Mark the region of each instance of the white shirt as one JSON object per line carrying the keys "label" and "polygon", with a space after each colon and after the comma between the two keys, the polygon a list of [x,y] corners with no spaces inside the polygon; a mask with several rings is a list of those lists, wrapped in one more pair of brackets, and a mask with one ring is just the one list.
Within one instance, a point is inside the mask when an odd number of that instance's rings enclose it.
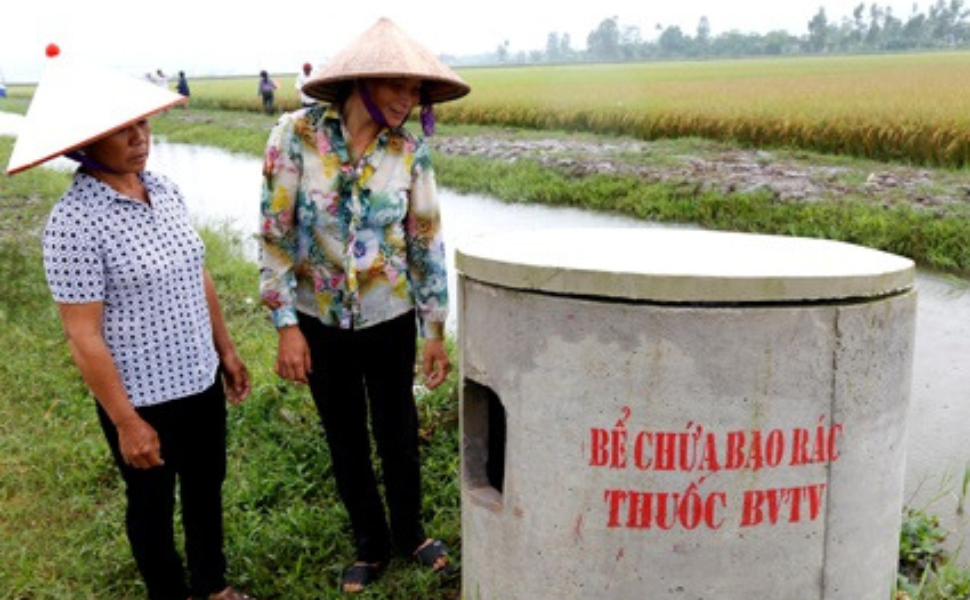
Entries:
{"label": "white shirt", "polygon": [[301,102],[304,106],[312,104],[316,102],[316,99],[303,93],[302,90],[303,86],[310,77],[301,70],[298,74],[295,83],[295,87],[300,93]]}

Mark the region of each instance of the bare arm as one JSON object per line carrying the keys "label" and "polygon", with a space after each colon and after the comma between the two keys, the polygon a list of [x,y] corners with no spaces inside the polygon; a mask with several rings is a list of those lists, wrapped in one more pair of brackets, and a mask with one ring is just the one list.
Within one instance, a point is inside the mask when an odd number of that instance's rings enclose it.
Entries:
{"label": "bare arm", "polygon": [[229,333],[223,316],[214,284],[208,270],[203,269],[203,273],[206,297],[213,334],[213,341],[220,360],[228,400],[234,404],[239,404],[247,397],[251,389],[251,382],[248,369],[238,355]]}
{"label": "bare arm", "polygon": [[58,303],[58,307],[72,356],[84,380],[107,414],[118,431],[120,451],[125,462],[135,468],[146,469],[164,464],[161,455],[160,441],[154,429],[138,415],[130,401],[122,383],[121,378],[101,331],[103,312],[103,302],[94,302],[81,304]]}

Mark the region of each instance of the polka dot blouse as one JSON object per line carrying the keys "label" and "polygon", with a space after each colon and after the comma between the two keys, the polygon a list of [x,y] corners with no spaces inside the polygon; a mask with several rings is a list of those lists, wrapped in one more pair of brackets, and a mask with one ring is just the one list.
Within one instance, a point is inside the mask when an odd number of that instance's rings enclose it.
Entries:
{"label": "polka dot blouse", "polygon": [[55,302],[71,304],[103,302],[102,332],[134,406],[146,406],[199,393],[214,383],[218,365],[204,288],[203,270],[205,250],[202,241],[192,227],[180,190],[165,177],[147,172],[141,175],[152,204],[137,202],[122,195],[90,175],[78,171],[71,187],[53,210],[44,233],[44,265],[49,286]]}

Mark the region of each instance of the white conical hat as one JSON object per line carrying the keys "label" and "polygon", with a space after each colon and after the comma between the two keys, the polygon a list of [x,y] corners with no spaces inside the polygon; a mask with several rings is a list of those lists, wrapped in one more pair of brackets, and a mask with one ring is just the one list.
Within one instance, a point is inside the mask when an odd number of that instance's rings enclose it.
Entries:
{"label": "white conical hat", "polygon": [[423,80],[423,102],[434,103],[455,100],[469,93],[470,87],[459,76],[427,49],[387,18],[380,18],[376,24],[362,34],[351,44],[331,59],[303,85],[302,91],[308,95],[331,103],[338,98],[342,89],[356,79],[378,77],[415,77]]}
{"label": "white conical hat", "polygon": [[75,59],[57,56],[49,60],[36,89],[9,160],[6,174],[11,175],[38,165],[60,155],[70,152],[185,100],[183,96],[145,80],[125,75],[99,66]]}

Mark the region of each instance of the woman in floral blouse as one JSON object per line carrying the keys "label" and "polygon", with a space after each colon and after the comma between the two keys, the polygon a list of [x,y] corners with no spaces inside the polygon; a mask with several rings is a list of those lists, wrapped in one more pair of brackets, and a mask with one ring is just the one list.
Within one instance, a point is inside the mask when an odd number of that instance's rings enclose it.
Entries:
{"label": "woman in floral blouse", "polygon": [[[386,18],[382,19],[308,81],[302,91],[324,102],[283,116],[269,137],[265,156],[261,235],[261,294],[280,336],[275,371],[286,379],[309,384],[329,443],[338,490],[348,511],[356,545],[357,560],[343,572],[343,590],[358,593],[384,570],[394,547],[442,574],[454,572],[443,543],[427,537],[422,525],[417,413],[413,395],[417,334],[423,338],[423,370],[427,387],[436,388],[448,375],[449,361],[443,340],[448,307],[446,261],[435,182],[428,146],[403,126],[414,108],[421,103],[426,136],[433,132],[431,104],[461,98],[471,90],[455,73]],[[372,463],[368,416],[381,461],[385,498],[381,498]]]}

